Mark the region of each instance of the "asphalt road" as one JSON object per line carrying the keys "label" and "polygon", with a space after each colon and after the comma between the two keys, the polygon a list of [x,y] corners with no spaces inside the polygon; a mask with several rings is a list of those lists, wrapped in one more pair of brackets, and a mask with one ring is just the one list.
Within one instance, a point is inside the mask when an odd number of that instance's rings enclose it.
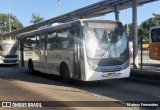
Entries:
{"label": "asphalt road", "polygon": [[[64,102],[63,101],[160,101],[160,87],[157,85],[150,84],[143,82],[143,83],[139,81],[138,82],[131,80],[133,81],[121,79],[110,80],[91,82],[84,82],[76,81],[72,84],[66,84],[62,82],[60,78],[52,75],[46,75],[39,73],[37,74],[39,75],[31,75],[28,73],[28,69],[18,67],[10,66],[1,66],[0,69],[0,101],[62,101],[63,104]],[[60,110],[65,109],[74,110],[85,109],[92,110],[100,110],[98,109],[106,110],[106,107],[72,107],[63,108],[65,107],[58,108],[60,107],[56,108],[37,108],[37,110],[53,110],[51,109]],[[155,108],[123,107],[114,107],[110,106],[112,107],[107,107],[107,110],[157,110],[160,108]],[[22,109],[29,110],[32,108],[16,108],[16,110],[20,110]],[[4,110],[8,110],[9,108],[1,108],[0,109]],[[14,108],[10,108],[12,110],[14,110]]]}

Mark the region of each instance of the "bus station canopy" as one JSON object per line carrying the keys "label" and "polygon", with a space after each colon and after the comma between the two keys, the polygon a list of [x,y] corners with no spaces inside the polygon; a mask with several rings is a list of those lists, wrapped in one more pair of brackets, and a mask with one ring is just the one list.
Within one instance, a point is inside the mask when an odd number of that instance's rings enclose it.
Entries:
{"label": "bus station canopy", "polygon": [[[60,23],[69,21],[79,19],[84,19],[96,17],[101,16],[106,14],[111,13],[116,11],[116,8],[114,7],[118,6],[118,10],[122,10],[124,9],[131,8],[132,6],[132,1],[134,0],[105,0],[98,2],[76,10],[70,12],[53,18],[40,22],[36,24],[31,25],[17,30],[13,31],[12,32],[1,35],[1,37],[17,36],[17,35],[21,33],[30,31],[38,28],[39,27],[52,24],[55,23]],[[143,5],[144,4],[156,1],[159,1],[157,0],[137,0],[137,6]]]}

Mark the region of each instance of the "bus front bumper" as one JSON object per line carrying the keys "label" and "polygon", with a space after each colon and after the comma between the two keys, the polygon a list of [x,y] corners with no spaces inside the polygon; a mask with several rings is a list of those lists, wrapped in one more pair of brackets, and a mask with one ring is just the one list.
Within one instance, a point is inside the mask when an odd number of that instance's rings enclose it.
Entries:
{"label": "bus front bumper", "polygon": [[120,71],[105,72],[100,72],[94,71],[90,69],[88,69],[85,79],[85,81],[93,81],[100,80],[113,79],[126,78],[130,76],[130,66],[125,69]]}

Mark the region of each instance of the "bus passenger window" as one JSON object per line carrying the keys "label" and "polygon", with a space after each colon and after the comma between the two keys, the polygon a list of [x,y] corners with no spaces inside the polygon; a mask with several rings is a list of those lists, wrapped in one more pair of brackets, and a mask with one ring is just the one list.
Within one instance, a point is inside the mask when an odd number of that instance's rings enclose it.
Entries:
{"label": "bus passenger window", "polygon": [[42,35],[41,38],[41,42],[40,40],[41,44],[39,45],[41,45],[41,49],[44,50],[46,49],[46,40],[45,35]]}
{"label": "bus passenger window", "polygon": [[73,49],[74,48],[74,44],[75,42],[79,42],[80,40],[80,32],[79,27],[72,27],[71,29],[70,27],[70,32],[69,41],[69,45],[70,49]]}
{"label": "bus passenger window", "polygon": [[47,36],[47,49],[50,50],[54,50],[56,47],[56,33],[49,33]]}
{"label": "bus passenger window", "polygon": [[160,29],[153,29],[151,32],[151,37],[153,42],[160,42]]}
{"label": "bus passenger window", "polygon": [[25,38],[24,41],[24,50],[30,50],[30,38]]}
{"label": "bus passenger window", "polygon": [[31,49],[34,50],[36,49],[36,36],[32,37],[30,39],[31,46]]}
{"label": "bus passenger window", "polygon": [[37,50],[40,49],[40,40],[39,36],[36,36],[36,48]]}
{"label": "bus passenger window", "polygon": [[58,33],[58,48],[60,48],[65,49],[69,47],[69,38],[68,40],[69,33],[67,29],[63,30],[59,32]]}

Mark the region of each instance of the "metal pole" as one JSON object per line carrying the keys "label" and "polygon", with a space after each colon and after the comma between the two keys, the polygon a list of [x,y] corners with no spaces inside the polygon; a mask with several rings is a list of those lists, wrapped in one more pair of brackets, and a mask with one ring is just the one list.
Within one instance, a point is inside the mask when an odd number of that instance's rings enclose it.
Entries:
{"label": "metal pole", "polygon": [[135,69],[139,68],[138,55],[138,34],[137,19],[137,0],[133,0],[132,3],[132,9],[133,23],[133,38],[134,36],[133,43],[133,68],[137,68]]}
{"label": "metal pole", "polygon": [[141,72],[143,69],[143,64],[142,66],[143,62],[143,38],[141,36]]}
{"label": "metal pole", "polygon": [[58,0],[58,14],[60,17],[60,0]]}
{"label": "metal pole", "polygon": [[[8,8],[9,20],[9,32],[11,32],[11,24],[10,11],[10,1],[8,0]],[[11,40],[11,37],[10,38]]]}
{"label": "metal pole", "polygon": [[9,32],[11,32],[11,24],[10,11],[10,1],[8,0],[8,8],[9,20]]}
{"label": "metal pole", "polygon": [[127,32],[128,37],[129,36],[129,32],[128,21],[128,9],[126,9],[126,20]]}
{"label": "metal pole", "polygon": [[119,6],[117,4],[115,7],[115,20],[119,21]]}

